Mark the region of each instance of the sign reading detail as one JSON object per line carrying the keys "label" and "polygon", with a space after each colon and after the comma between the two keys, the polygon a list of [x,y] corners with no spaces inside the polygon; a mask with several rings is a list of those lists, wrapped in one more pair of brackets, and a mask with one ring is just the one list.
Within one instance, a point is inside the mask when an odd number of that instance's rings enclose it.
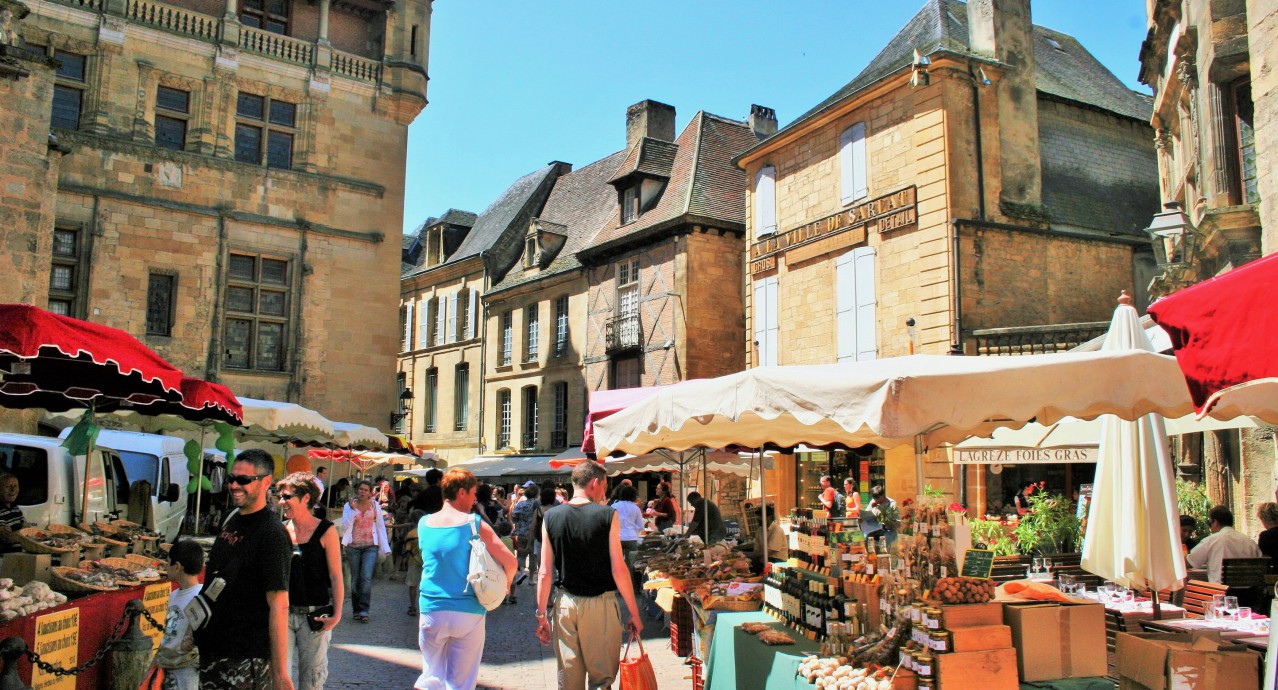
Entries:
{"label": "sign reading detail", "polygon": [[[149,585],[144,589],[143,600],[144,607],[153,618],[162,625],[166,624],[167,613],[169,596],[173,588],[170,582],[165,582]],[[142,632],[152,639],[153,647],[157,647],[163,638],[164,628],[156,628],[143,618],[139,621]]]}
{"label": "sign reading detail", "polygon": [[823,253],[804,252],[804,259],[865,241],[869,233],[891,231],[917,223],[916,186],[911,186],[843,210],[837,213],[755,242],[750,248],[750,269],[751,275],[776,268],[775,255],[793,250],[801,246],[841,234],[837,241],[824,243]]}
{"label": "sign reading detail", "polygon": [[[73,608],[41,616],[36,619],[34,642],[31,649],[45,661],[62,668],[74,668],[78,663],[79,627],[79,608]],[[31,686],[33,690],[74,690],[76,686],[76,675],[59,676],[42,670],[38,667],[33,667],[32,671]]]}
{"label": "sign reading detail", "polygon": [[982,579],[990,579],[993,565],[994,554],[992,550],[976,549],[965,549],[961,576]]}
{"label": "sign reading detail", "polygon": [[1045,449],[1023,448],[953,448],[953,460],[954,464],[999,464],[1004,465],[1027,464],[1082,463],[1097,463],[1098,448],[1094,446],[1079,447],[1049,448]]}

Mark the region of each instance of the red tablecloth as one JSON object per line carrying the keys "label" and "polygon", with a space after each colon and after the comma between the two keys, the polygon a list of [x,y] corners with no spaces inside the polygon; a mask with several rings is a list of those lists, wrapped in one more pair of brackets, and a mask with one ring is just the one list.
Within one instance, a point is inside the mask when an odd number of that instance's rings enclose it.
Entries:
{"label": "red tablecloth", "polygon": [[[34,647],[36,620],[42,616],[78,607],[80,611],[79,622],[78,663],[83,663],[96,653],[111,635],[122,616],[127,602],[134,599],[142,600],[146,584],[140,586],[80,596],[70,600],[65,604],[14,619],[0,626],[0,639],[18,637],[24,640],[30,649]],[[101,662],[77,676],[76,690],[97,690],[103,685],[99,679],[105,677],[109,663],[109,655]],[[24,657],[19,660],[19,674],[22,681],[29,685],[31,681],[32,664]]]}

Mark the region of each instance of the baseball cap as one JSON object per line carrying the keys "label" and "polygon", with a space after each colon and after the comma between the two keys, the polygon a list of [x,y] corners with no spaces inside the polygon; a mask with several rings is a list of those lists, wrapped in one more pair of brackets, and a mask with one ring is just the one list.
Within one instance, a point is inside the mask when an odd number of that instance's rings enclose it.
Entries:
{"label": "baseball cap", "polygon": [[527,480],[522,486],[522,488],[527,488],[536,484],[533,480]]}

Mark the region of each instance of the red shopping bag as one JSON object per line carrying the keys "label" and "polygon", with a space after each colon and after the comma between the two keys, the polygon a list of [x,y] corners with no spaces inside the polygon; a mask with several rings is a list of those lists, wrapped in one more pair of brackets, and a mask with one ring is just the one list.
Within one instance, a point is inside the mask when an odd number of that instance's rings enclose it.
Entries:
{"label": "red shopping bag", "polygon": [[[620,684],[620,690],[657,690],[657,683],[654,670],[651,661],[644,651],[642,645],[642,640],[633,634],[624,651],[619,668]],[[637,641],[639,645],[639,656],[633,660],[629,658],[630,644]]]}
{"label": "red shopping bag", "polygon": [[153,664],[152,664],[145,675],[140,684],[138,690],[161,690],[165,676],[165,670]]}

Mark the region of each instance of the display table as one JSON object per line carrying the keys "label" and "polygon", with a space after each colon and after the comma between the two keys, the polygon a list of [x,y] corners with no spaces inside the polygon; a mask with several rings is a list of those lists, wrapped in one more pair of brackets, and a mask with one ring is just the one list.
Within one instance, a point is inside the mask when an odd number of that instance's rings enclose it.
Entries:
{"label": "display table", "polygon": [[[819,652],[819,644],[800,636],[766,613],[761,612],[717,613],[709,653],[705,662],[706,690],[813,690],[814,686],[798,674],[798,668],[804,657]],[[747,622],[767,622],[776,630],[785,631],[797,640],[794,645],[766,646],[755,637],[741,630],[740,625]]]}
{"label": "display table", "polygon": [[1218,632],[1223,640],[1239,643],[1264,654],[1268,650],[1268,633],[1263,634],[1254,628],[1232,621],[1223,624],[1198,618],[1191,619],[1147,621],[1142,624],[1146,631],[1156,632],[1184,633],[1201,630]]}

